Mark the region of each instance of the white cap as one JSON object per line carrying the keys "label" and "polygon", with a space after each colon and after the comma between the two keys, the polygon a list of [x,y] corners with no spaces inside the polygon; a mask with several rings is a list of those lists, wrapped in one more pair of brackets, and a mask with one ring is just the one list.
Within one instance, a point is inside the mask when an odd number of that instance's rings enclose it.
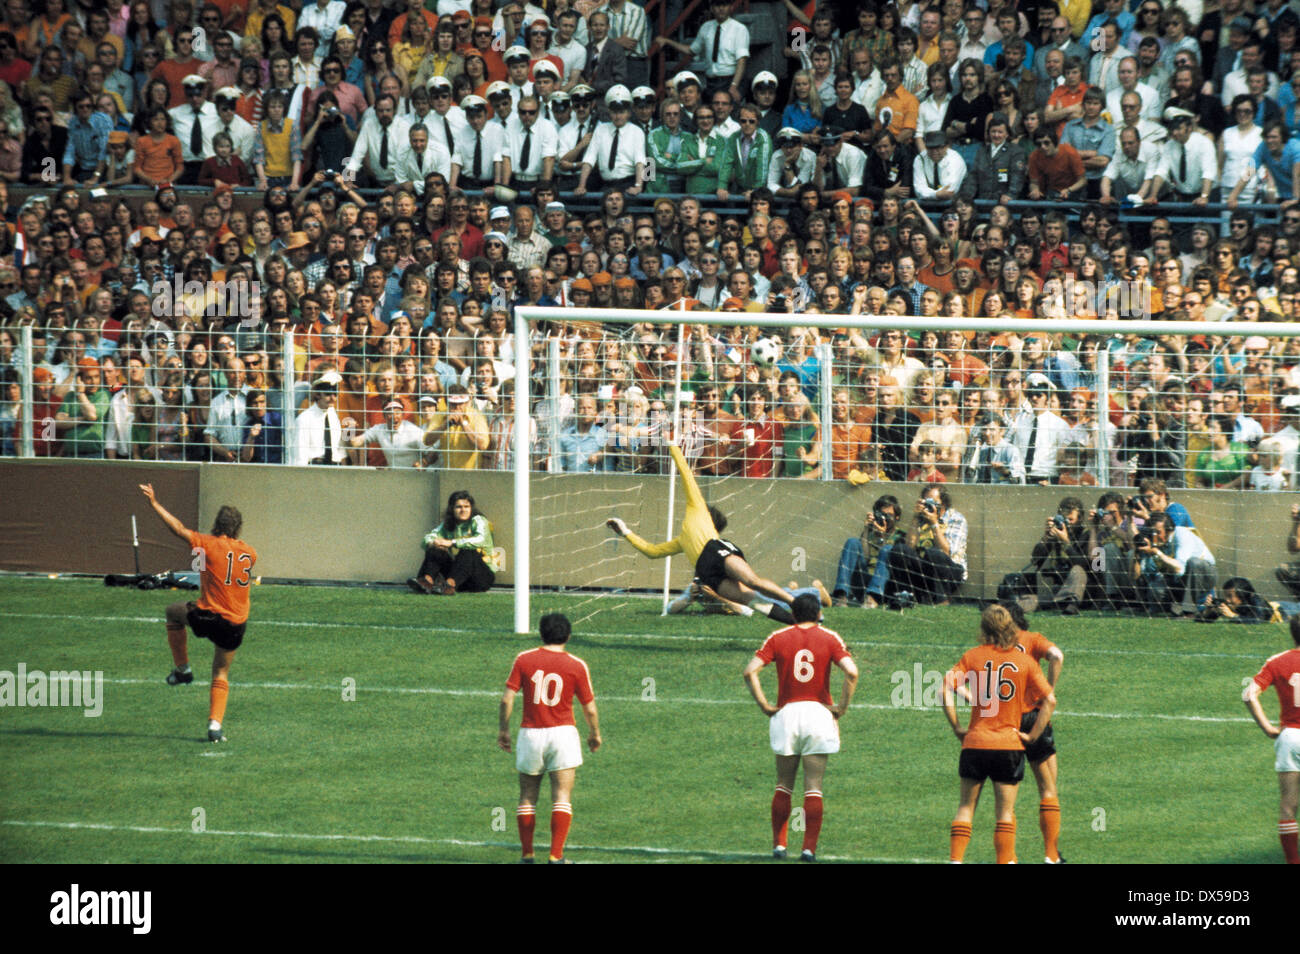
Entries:
{"label": "white cap", "polygon": [[224,99],[238,100],[241,94],[240,90],[236,87],[232,86],[228,86],[217,90],[214,94],[214,99]]}
{"label": "white cap", "polygon": [[448,89],[452,89],[452,84],[448,78],[444,76],[431,76],[426,85],[428,89],[432,89],[436,87],[444,87]]}
{"label": "white cap", "polygon": [[484,240],[495,240],[499,241],[503,244],[508,244],[508,240],[506,235],[499,231],[490,231],[484,235]]}
{"label": "white cap", "polygon": [[1172,106],[1165,109],[1163,116],[1163,122],[1169,123],[1186,119],[1194,119],[1194,114],[1187,110],[1179,107]]}
{"label": "white cap", "polygon": [[785,141],[802,141],[802,134],[796,129],[792,127],[784,127],[779,130],[774,140],[779,144]]}
{"label": "white cap", "polygon": [[778,85],[778,79],[772,72],[765,70],[757,74],[752,80],[751,87],[756,87],[760,85],[769,84],[774,86]]}
{"label": "white cap", "polygon": [[1034,372],[1029,375],[1025,382],[1026,389],[1043,388],[1050,390],[1054,389],[1050,379],[1044,374],[1040,372]]}
{"label": "white cap", "polygon": [[466,96],[461,100],[460,105],[465,110],[476,107],[482,107],[486,108],[488,104],[484,98],[471,94]]}
{"label": "white cap", "polygon": [[632,90],[631,94],[634,100],[645,98],[655,99],[658,95],[654,89],[647,86],[639,86]]}
{"label": "white cap", "polygon": [[548,72],[558,78],[561,73],[552,61],[545,59],[537,61],[533,68],[534,77],[541,72]]}
{"label": "white cap", "polygon": [[342,383],[342,378],[338,371],[330,369],[317,378],[313,385],[332,385],[336,386]]}
{"label": "white cap", "polygon": [[504,93],[509,94],[510,88],[508,84],[499,80],[489,84],[486,90],[486,94],[489,99],[499,94]]}
{"label": "white cap", "polygon": [[510,218],[511,214],[509,209],[505,206],[496,206],[491,208],[489,215],[489,221],[501,218]]}
{"label": "white cap", "polygon": [[617,103],[631,104],[631,95],[627,87],[621,84],[616,84],[609,89],[605,96],[605,101],[608,106]]}
{"label": "white cap", "polygon": [[682,83],[688,81],[693,81],[698,85],[702,85],[697,75],[690,71],[681,71],[671,81],[671,85],[675,88],[679,88]]}
{"label": "white cap", "polygon": [[564,203],[558,200],[549,202],[545,207],[545,212],[558,211],[565,211],[566,207]]}
{"label": "white cap", "polygon": [[207,85],[208,81],[206,78],[196,73],[186,75],[182,82],[182,86],[199,85]]}

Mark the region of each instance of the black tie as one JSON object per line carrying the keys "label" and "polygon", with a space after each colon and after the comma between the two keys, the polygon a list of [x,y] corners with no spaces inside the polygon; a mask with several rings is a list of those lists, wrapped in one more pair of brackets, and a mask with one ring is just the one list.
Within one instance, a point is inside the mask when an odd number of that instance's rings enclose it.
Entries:
{"label": "black tie", "polygon": [[474,177],[478,179],[485,178],[481,170],[482,145],[481,132],[476,130],[476,143],[473,158]]}
{"label": "black tie", "polygon": [[931,179],[931,185],[934,190],[938,191],[940,187],[939,168],[938,163],[931,159],[932,170]]}
{"label": "black tie", "polygon": [[381,126],[381,143],[379,159],[380,167],[386,169],[389,164],[389,155],[388,128],[385,126]]}
{"label": "black tie", "polygon": [[521,152],[519,173],[524,174],[529,165],[531,149],[531,129],[525,129],[525,136]]}
{"label": "black tie", "polygon": [[416,152],[417,167],[422,174],[423,171],[423,152]]}
{"label": "black tie", "polygon": [[716,66],[718,61],[720,48],[721,28],[721,24],[715,25],[715,33],[713,38],[712,53],[712,61]]}
{"label": "black tie", "polygon": [[1186,189],[1188,169],[1187,168],[1187,158],[1185,145],[1183,145],[1180,151],[1179,173],[1180,185],[1187,191],[1191,191]]}
{"label": "black tie", "polygon": [[617,156],[620,131],[619,127],[615,127],[609,154],[609,170],[611,178],[613,177]]}
{"label": "black tie", "polygon": [[203,159],[203,140],[201,122],[201,112],[197,107],[194,112],[193,122],[190,143],[190,149],[193,156],[197,159]]}
{"label": "black tie", "polygon": [[838,170],[838,166],[835,159],[831,158],[829,162],[830,168],[830,186],[831,190],[838,190],[841,185],[841,179]]}
{"label": "black tie", "polygon": [[446,138],[446,144],[449,152],[454,151],[455,145],[449,121],[444,115],[443,121]]}
{"label": "black tie", "polygon": [[1036,444],[1039,419],[1036,415],[1034,421],[1031,433],[1025,456],[1025,466],[1027,472],[1031,470]]}
{"label": "black tie", "polygon": [[332,442],[332,435],[330,421],[327,410],[324,421],[324,438],[325,452],[323,458],[325,463],[333,463]]}
{"label": "black tie", "polygon": [[597,60],[597,53],[594,44],[589,50],[586,64],[583,71],[584,77],[589,79],[594,73]]}

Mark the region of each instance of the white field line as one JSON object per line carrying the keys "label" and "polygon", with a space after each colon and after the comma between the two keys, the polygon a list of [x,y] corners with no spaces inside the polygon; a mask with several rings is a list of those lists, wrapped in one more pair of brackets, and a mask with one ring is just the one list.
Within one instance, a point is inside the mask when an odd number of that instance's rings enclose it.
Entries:
{"label": "white field line", "polygon": [[[282,832],[208,830],[197,834],[198,838],[213,837],[338,842],[378,843],[485,848],[519,849],[517,843],[409,836],[286,833]],[[611,846],[589,846],[570,844],[565,847],[570,850],[600,853],[647,854],[668,857],[699,857],[720,860],[768,860],[767,853],[728,852],[702,849],[681,849],[633,845]],[[99,831],[141,834],[169,834],[197,837],[189,828],[172,828],[81,822],[67,822],[3,820],[0,825],[29,828],[50,828],[64,830]],[[939,863],[940,859],[913,858],[851,857],[819,855],[822,860],[856,862],[926,864]]]}
{"label": "white field line", "polygon": [[[1054,716],[1111,719],[1146,719],[1216,723],[1254,723],[1252,718],[1137,713],[1078,712],[1058,710]],[[419,695],[482,698],[500,698],[501,690],[455,689],[432,687],[401,687],[367,686],[358,684],[355,691],[400,695]],[[262,682],[237,682],[235,688],[240,689],[307,691],[339,693],[342,685],[318,685],[302,683]],[[753,706],[752,699],[715,699],[695,697],[675,697],[658,694],[654,703],[688,705]],[[893,711],[939,712],[939,707],[864,703],[851,704],[850,709]],[[160,679],[125,678],[119,679],[106,679],[102,682],[113,685],[158,687],[163,684]],[[646,704],[642,696],[619,696],[602,694],[598,697],[600,702]],[[194,686],[205,685],[197,679]]]}
{"label": "white field line", "polygon": [[[503,630],[447,627],[430,625],[353,623],[256,619],[249,622],[255,628],[308,628],[457,634],[464,635],[496,634],[514,637]],[[1261,654],[1190,652],[1163,650],[1129,650],[1070,648],[1070,655],[1141,656],[1187,658],[1215,658],[1259,661]],[[733,643],[744,640],[745,636],[719,636],[655,633],[580,634],[581,640],[655,640],[693,642]],[[89,622],[140,623],[162,625],[162,616],[114,616],[24,613],[0,613],[0,623],[8,619],[81,620]],[[870,648],[929,649],[960,651],[970,648],[968,643],[893,642],[847,639],[846,644]],[[754,638],[755,647],[760,644],[761,626]]]}

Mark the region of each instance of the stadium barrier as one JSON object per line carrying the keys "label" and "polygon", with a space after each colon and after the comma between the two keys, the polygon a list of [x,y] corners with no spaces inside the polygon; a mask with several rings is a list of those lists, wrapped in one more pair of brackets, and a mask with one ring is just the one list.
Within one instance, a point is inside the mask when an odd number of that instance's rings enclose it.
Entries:
{"label": "stadium barrier", "polygon": [[[513,584],[520,536],[511,518],[513,475],[501,472],[350,470],[214,465],[0,460],[0,494],[8,503],[0,516],[0,568],[7,572],[101,574],[131,570],[130,517],[136,514],[141,536],[141,569],[145,572],[188,569],[192,555],[149,514],[137,484],[152,482],[162,500],[187,524],[206,532],[222,503],[238,506],[245,518],[245,539],[259,551],[257,574],[267,579],[395,583],[410,576],[420,560],[420,537],[438,522],[449,493],[468,488],[493,524],[495,541],[506,557],[498,585]],[[627,475],[536,475],[532,483],[532,522],[546,534],[532,541],[534,589],[605,587],[653,592],[663,583],[662,567],[643,558],[603,527],[606,517],[620,515],[647,537],[660,540],[668,504],[668,478]],[[727,536],[739,542],[753,566],[777,580],[821,578],[831,585],[843,540],[857,535],[877,496],[890,492],[908,509],[922,488],[920,484],[762,481],[734,477],[702,482],[704,492],[730,516]],[[954,507],[969,520],[969,580],[956,594],[959,599],[992,599],[1002,575],[1021,569],[1059,500],[1079,488],[962,486],[951,488]],[[1244,575],[1269,599],[1289,599],[1271,569],[1288,558],[1285,543],[1293,494],[1261,495],[1179,490],[1171,496],[1186,507],[1216,557],[1219,580]],[[672,586],[679,590],[689,582],[692,569],[679,557],[672,564]],[[1103,489],[1087,488],[1082,501],[1091,507]]]}

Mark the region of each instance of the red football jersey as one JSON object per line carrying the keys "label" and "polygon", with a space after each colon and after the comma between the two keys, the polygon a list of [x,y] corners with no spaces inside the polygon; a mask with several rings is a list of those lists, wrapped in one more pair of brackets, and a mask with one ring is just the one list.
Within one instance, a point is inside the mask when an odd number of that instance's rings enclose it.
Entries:
{"label": "red football jersey", "polygon": [[776,663],[779,683],[777,707],[782,707],[791,702],[814,701],[829,706],[833,704],[829,684],[833,663],[851,656],[840,635],[817,624],[802,626],[797,624],[773,633],[755,655],[767,664]]}
{"label": "red football jersey", "polygon": [[547,728],[576,724],[573,711],[574,693],[584,705],[595,698],[586,662],[566,652],[539,647],[519,654],[516,658],[506,685],[512,691],[522,691],[523,701],[522,728]]}
{"label": "red football jersey", "polygon": [[1254,679],[1254,683],[1261,691],[1266,689],[1271,685],[1276,688],[1281,704],[1280,722],[1283,728],[1300,728],[1300,648],[1295,648],[1278,654],[1268,659]]}

